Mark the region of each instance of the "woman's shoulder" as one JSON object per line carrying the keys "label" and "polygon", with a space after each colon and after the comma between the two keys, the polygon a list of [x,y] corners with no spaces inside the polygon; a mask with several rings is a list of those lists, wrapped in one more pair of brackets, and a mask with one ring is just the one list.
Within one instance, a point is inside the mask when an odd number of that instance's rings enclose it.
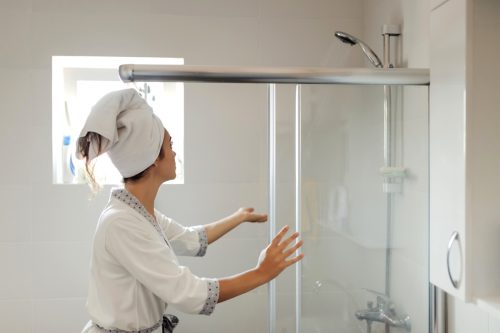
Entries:
{"label": "woman's shoulder", "polygon": [[99,226],[102,228],[122,228],[126,227],[133,228],[141,227],[143,223],[139,223],[143,218],[138,214],[125,205],[120,204],[120,201],[115,203],[111,203],[103,210],[99,219]]}
{"label": "woman's shoulder", "polygon": [[155,210],[155,216],[156,220],[161,226],[165,228],[169,224],[172,222],[172,219],[165,215],[160,211],[156,209]]}
{"label": "woman's shoulder", "polygon": [[165,215],[159,211],[155,209],[155,216],[158,223],[163,229],[163,230],[167,230],[171,227],[181,227],[182,225],[171,217]]}

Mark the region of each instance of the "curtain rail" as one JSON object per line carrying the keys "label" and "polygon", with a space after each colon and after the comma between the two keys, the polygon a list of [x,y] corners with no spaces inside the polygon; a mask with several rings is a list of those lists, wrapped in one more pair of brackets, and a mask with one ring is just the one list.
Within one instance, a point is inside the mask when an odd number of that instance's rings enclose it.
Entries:
{"label": "curtain rail", "polygon": [[429,69],[410,69],[406,68],[384,69],[354,68],[301,68],[297,67],[281,68],[249,67],[216,67],[173,65],[150,65],[124,64],[119,67],[120,78],[125,82],[164,82],[169,81],[192,82],[244,83],[279,83],[302,84],[343,84],[366,85],[430,85]]}

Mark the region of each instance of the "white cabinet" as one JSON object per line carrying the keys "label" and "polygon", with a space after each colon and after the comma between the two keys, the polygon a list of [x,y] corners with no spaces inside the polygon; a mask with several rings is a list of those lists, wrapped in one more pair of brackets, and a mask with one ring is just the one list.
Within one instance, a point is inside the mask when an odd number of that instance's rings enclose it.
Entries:
{"label": "white cabinet", "polygon": [[[450,0],[444,5],[431,12],[431,36],[430,69],[431,76],[430,97],[430,159],[430,254],[431,282],[449,292],[464,299],[467,277],[463,271],[463,254],[467,252],[468,239],[465,234],[466,216],[466,172],[466,105],[466,25],[465,21],[466,9],[466,0]],[[459,238],[453,246],[450,256],[450,269],[454,269],[452,273],[454,279],[458,280],[458,289],[453,287],[448,272],[447,254],[449,241],[455,231],[458,232]]]}
{"label": "white cabinet", "polygon": [[431,12],[431,40],[430,133],[430,274],[431,282],[462,300],[475,302],[499,314],[500,304],[500,105],[500,63],[498,57],[500,53],[500,0],[449,0]]}

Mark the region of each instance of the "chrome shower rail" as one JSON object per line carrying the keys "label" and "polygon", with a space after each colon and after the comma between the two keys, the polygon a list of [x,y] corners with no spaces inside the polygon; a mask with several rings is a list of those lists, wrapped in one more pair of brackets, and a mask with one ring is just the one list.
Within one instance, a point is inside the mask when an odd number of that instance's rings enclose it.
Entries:
{"label": "chrome shower rail", "polygon": [[254,67],[216,67],[173,65],[148,65],[124,64],[119,67],[120,78],[125,82],[160,82],[171,81],[196,82],[243,83],[281,83],[304,84],[345,84],[368,85],[429,85],[430,81],[429,69],[409,69],[405,68],[383,69],[355,68],[312,68],[290,67],[276,68]]}

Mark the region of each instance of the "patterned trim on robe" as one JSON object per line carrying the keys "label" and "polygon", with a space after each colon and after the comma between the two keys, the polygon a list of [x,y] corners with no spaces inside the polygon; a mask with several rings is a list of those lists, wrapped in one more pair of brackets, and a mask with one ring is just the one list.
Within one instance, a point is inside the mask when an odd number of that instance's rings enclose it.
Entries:
{"label": "patterned trim on robe", "polygon": [[[149,221],[155,228],[165,241],[169,247],[171,247],[165,235],[163,230],[156,221],[154,217],[152,217],[139,200],[125,189],[112,189],[112,196],[126,204],[133,209],[139,213]],[[208,237],[204,226],[193,227],[197,230],[199,236],[200,248],[196,255],[197,256],[203,256],[206,254],[208,246]]]}
{"label": "patterned trim on robe", "polygon": [[197,230],[199,238],[200,246],[200,248],[196,255],[196,256],[200,256],[200,257],[205,255],[207,251],[208,243],[208,238],[205,227],[203,226],[198,226],[194,228]]}
{"label": "patterned trim on robe", "polygon": [[101,332],[110,333],[151,333],[158,329],[162,324],[163,320],[163,318],[153,326],[149,328],[140,330],[138,331],[127,331],[116,329],[106,329],[94,323],[94,326],[98,328]]}
{"label": "patterned trim on robe", "polygon": [[125,189],[114,189],[112,192],[112,196],[126,204],[140,214],[150,222],[161,236],[169,247],[171,247],[162,229],[159,225],[154,217],[149,213],[141,202],[134,196]]}
{"label": "patterned trim on robe", "polygon": [[209,279],[208,282],[208,296],[206,301],[201,311],[200,310],[200,314],[208,315],[212,314],[218,301],[219,297],[219,281],[216,279]]}

